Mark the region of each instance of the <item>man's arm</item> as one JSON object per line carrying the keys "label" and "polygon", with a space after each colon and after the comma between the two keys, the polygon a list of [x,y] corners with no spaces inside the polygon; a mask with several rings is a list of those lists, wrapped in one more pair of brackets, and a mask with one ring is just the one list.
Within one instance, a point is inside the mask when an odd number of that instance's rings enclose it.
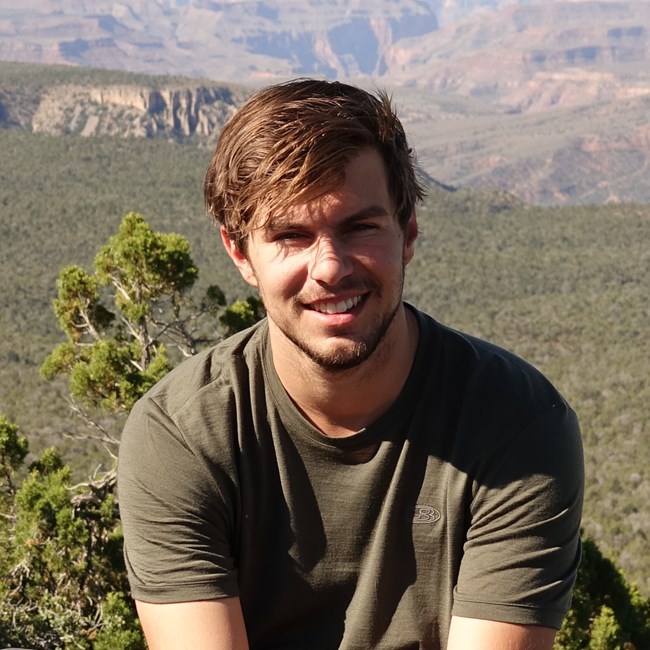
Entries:
{"label": "man's arm", "polygon": [[502,622],[453,616],[451,622],[447,650],[466,650],[470,648],[474,650],[551,650],[555,636],[556,630],[551,628],[538,626],[514,624]]}
{"label": "man's arm", "polygon": [[216,600],[163,604],[157,604],[135,601],[147,642],[150,650],[249,650],[245,626],[239,599],[234,597]]}

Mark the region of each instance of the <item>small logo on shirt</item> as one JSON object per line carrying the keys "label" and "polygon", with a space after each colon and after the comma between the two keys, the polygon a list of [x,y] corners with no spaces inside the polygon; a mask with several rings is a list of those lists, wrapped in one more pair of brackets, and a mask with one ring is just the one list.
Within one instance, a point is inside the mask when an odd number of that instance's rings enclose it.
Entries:
{"label": "small logo on shirt", "polygon": [[436,509],[431,506],[426,505],[416,504],[412,513],[408,513],[408,520],[415,524],[432,523],[436,522],[441,519],[441,513]]}

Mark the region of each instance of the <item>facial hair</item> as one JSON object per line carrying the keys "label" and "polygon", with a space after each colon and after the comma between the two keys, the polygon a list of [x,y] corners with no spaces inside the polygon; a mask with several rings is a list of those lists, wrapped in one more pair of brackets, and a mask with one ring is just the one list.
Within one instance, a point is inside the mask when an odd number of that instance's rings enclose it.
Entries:
{"label": "facial hair", "polygon": [[[376,321],[364,335],[363,339],[348,342],[348,346],[332,351],[321,351],[316,347],[310,345],[308,340],[300,337],[295,329],[283,325],[274,320],[275,324],[284,336],[312,362],[322,370],[331,373],[343,372],[357,367],[369,359],[378,349],[383,341],[401,306],[405,273],[405,263],[403,262],[399,284],[395,293],[397,300],[389,312],[383,314],[380,320]],[[345,284],[338,289],[342,290],[362,293],[367,290],[377,295],[381,304],[381,287],[373,282],[367,282],[362,285],[354,286]],[[298,297],[294,300],[299,307],[312,301]]]}
{"label": "facial hair", "polygon": [[315,364],[325,371],[332,373],[342,372],[359,366],[373,355],[384,339],[401,305],[401,300],[394,307],[390,313],[385,316],[364,340],[357,340],[344,350],[336,350],[332,352],[322,352],[309,346],[306,341],[302,340],[291,331],[283,331],[284,336],[299,349]]}

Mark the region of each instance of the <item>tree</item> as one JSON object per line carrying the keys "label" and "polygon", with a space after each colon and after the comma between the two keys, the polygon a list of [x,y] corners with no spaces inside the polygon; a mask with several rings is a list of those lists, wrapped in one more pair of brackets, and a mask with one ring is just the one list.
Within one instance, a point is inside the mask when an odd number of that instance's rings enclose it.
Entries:
{"label": "tree", "polygon": [[93,649],[108,641],[109,630],[112,644],[103,646],[124,650],[137,650],[144,647],[137,620],[130,604],[121,550],[122,540],[114,492],[114,479],[73,486],[70,479],[70,471],[54,449],[48,449],[28,470],[2,522],[2,557],[0,564],[4,578],[0,588],[0,643],[18,645],[45,650],[53,647]]}
{"label": "tree", "polygon": [[650,647],[650,602],[641,596],[636,586],[628,583],[615,563],[603,555],[593,540],[583,536],[583,554],[573,595],[572,607],[556,639],[554,650],[642,650]]}
{"label": "tree", "polygon": [[28,452],[28,443],[26,439],[19,435],[17,426],[9,422],[4,415],[0,415],[0,502],[5,508],[10,504],[16,492],[15,479],[16,472],[21,466]]}
{"label": "tree", "polygon": [[[55,347],[40,369],[46,379],[64,376],[68,381],[70,407],[88,428],[78,437],[97,439],[107,448],[113,464],[106,472],[97,471],[88,481],[73,486],[70,469],[55,449],[46,450],[38,460],[25,468],[28,446],[16,427],[0,415],[0,568],[5,578],[0,585],[0,645],[23,645],[37,649],[51,648],[109,650],[138,650],[145,645],[129,594],[122,552],[122,537],[115,491],[118,436],[110,416],[124,416],[135,402],[179,360],[258,320],[264,314],[260,299],[253,296],[228,306],[221,288],[211,285],[197,301],[191,292],[198,277],[187,240],[179,235],[155,232],[138,213],[126,214],[117,232],[96,254],[93,275],[76,265],[66,266],[59,275],[54,310],[67,341]],[[20,486],[16,477],[22,472]]]}
{"label": "tree", "polygon": [[[209,286],[199,301],[190,293],[198,277],[198,270],[191,259],[189,244],[181,235],[153,231],[141,215],[130,213],[124,217],[118,231],[96,255],[94,275],[75,265],[66,266],[61,272],[57,281],[58,295],[54,302],[54,310],[67,341],[58,345],[42,364],[41,373],[47,380],[62,375],[67,376],[71,407],[94,431],[93,437],[114,450],[118,444],[117,437],[92,417],[92,413],[124,413],[180,359],[194,354],[201,348],[256,322],[263,314],[262,302],[255,296],[226,307],[224,292],[217,285]],[[107,294],[113,304],[105,306]]]}

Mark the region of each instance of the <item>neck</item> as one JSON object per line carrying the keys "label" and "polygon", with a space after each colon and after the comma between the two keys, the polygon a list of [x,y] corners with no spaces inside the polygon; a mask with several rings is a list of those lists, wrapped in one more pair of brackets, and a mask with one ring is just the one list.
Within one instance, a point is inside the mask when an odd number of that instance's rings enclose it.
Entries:
{"label": "neck", "polygon": [[[274,345],[276,331],[271,334],[271,342],[274,365],[279,378],[288,394],[305,417],[324,434],[333,437],[343,437],[351,435],[366,427],[388,410],[400,393],[409,375],[417,348],[419,336],[418,325],[415,315],[402,305],[398,310],[383,340],[370,357],[355,367],[344,370],[330,370],[317,364],[291,345]],[[300,363],[296,363],[296,354],[301,356]]]}

